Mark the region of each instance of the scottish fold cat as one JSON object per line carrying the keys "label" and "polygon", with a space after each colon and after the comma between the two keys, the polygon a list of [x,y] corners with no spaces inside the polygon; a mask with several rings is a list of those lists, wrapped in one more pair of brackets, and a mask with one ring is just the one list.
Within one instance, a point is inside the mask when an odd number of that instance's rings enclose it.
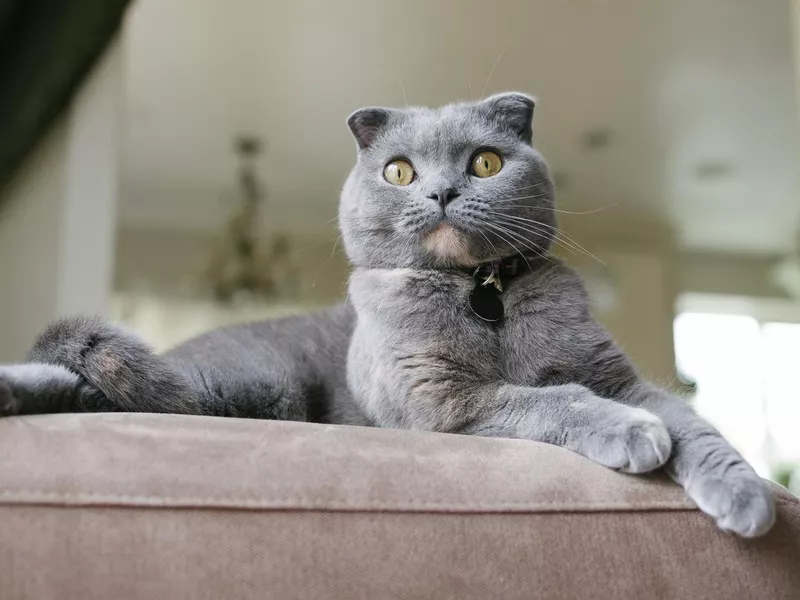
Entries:
{"label": "scottish fold cat", "polygon": [[554,189],[545,162],[532,145],[533,99],[521,93],[506,93],[477,102],[448,105],[441,108],[362,108],[347,119],[357,144],[357,161],[342,190],[339,218],[346,250],[353,267],[346,303],[321,314],[230,327],[201,336],[157,357],[136,337],[115,326],[94,319],[74,318],[53,323],[37,340],[26,364],[0,367],[0,415],[71,411],[153,411],[352,424],[528,439],[559,445],[608,467],[631,473],[644,473],[662,467],[721,528],[749,538],[767,532],[775,519],[770,489],[715,429],[697,416],[683,400],[642,379],[624,353],[590,315],[586,294],[578,276],[548,252],[555,237]]}

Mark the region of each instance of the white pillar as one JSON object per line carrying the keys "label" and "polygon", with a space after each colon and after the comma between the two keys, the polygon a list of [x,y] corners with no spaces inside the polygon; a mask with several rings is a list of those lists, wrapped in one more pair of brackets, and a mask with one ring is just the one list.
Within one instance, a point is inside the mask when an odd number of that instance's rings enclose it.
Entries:
{"label": "white pillar", "polygon": [[78,313],[103,314],[107,311],[112,285],[118,192],[120,112],[123,86],[121,44],[116,41],[98,63],[60,121],[42,141],[0,199],[0,362],[18,361],[23,358],[37,333],[50,321],[60,316]]}

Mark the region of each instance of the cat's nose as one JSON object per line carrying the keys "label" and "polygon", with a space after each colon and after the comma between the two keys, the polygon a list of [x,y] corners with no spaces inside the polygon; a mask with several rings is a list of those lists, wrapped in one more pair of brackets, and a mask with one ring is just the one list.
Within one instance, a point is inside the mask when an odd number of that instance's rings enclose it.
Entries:
{"label": "cat's nose", "polygon": [[450,188],[439,192],[430,193],[427,197],[438,202],[443,210],[447,204],[461,195],[454,188]]}

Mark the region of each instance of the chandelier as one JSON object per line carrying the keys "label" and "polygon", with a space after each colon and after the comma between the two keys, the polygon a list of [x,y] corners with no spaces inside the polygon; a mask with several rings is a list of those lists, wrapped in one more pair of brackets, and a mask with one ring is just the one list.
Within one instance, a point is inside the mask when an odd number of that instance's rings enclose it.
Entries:
{"label": "chandelier", "polygon": [[217,301],[226,304],[243,301],[272,301],[287,295],[287,278],[282,276],[287,270],[291,246],[286,236],[274,234],[266,236],[261,230],[263,222],[262,218],[267,198],[266,192],[257,173],[258,160],[262,152],[264,142],[256,136],[244,135],[235,139],[234,147],[239,164],[237,173],[238,187],[237,204],[225,224],[214,248],[205,273],[206,286]]}

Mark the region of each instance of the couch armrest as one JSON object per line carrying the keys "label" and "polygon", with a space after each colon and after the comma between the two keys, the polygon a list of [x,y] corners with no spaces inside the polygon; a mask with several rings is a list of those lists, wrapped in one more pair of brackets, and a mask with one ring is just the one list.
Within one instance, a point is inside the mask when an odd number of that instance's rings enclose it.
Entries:
{"label": "couch armrest", "polygon": [[778,523],[766,537],[746,541],[717,530],[712,520],[696,510],[680,488],[660,476],[641,477],[615,473],[561,448],[531,442],[367,428],[170,415],[124,414],[13,417],[0,422],[0,599],[131,598],[307,598],[608,598],[797,598],[800,582],[800,502],[777,485]]}

